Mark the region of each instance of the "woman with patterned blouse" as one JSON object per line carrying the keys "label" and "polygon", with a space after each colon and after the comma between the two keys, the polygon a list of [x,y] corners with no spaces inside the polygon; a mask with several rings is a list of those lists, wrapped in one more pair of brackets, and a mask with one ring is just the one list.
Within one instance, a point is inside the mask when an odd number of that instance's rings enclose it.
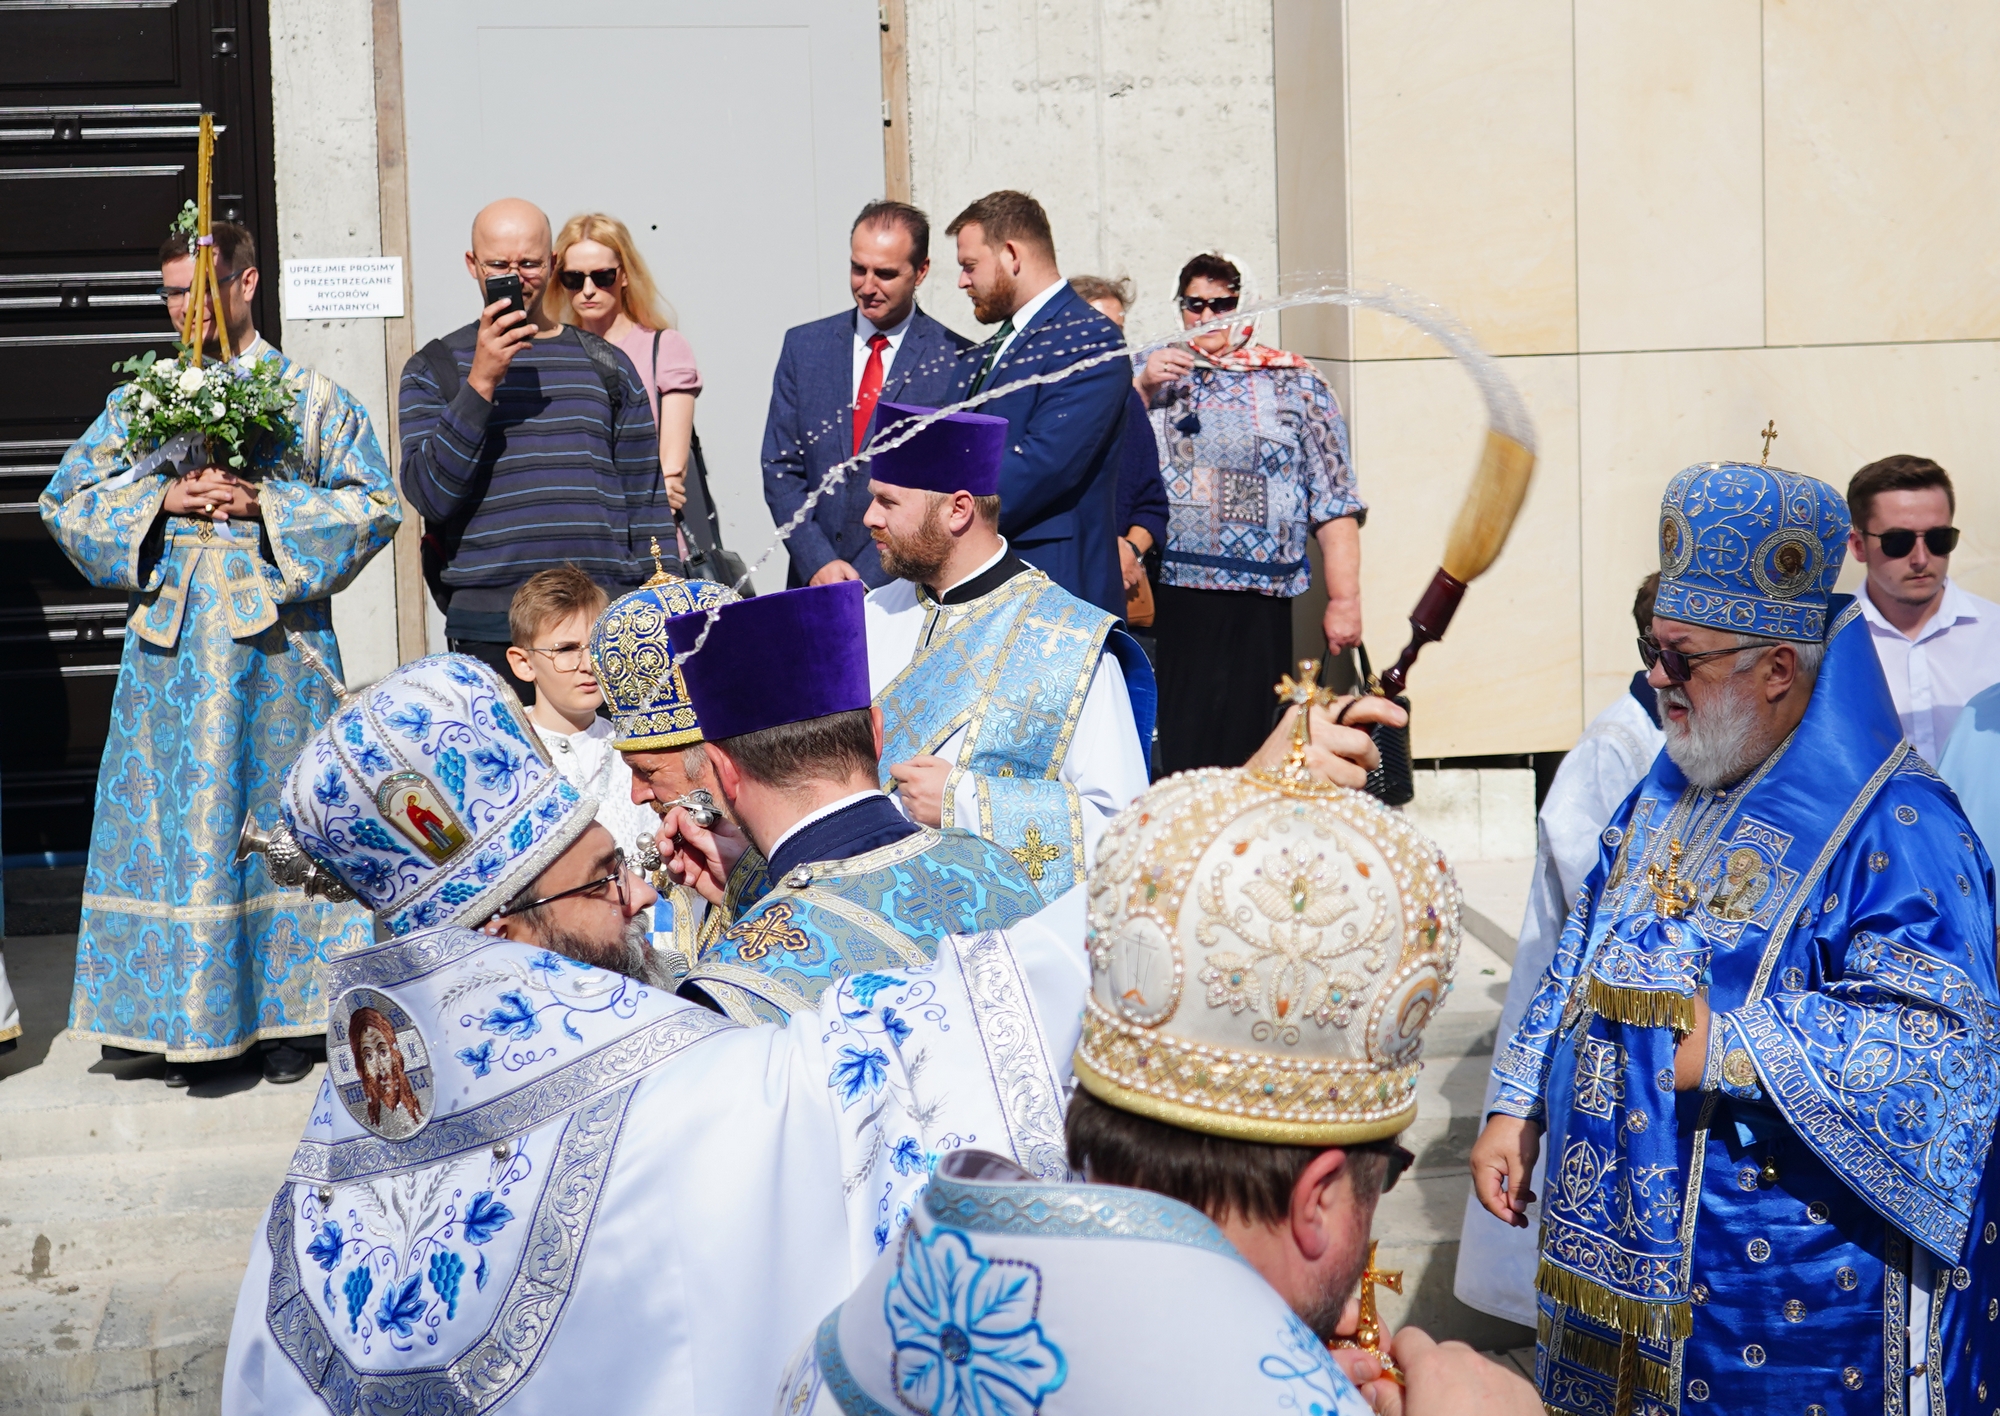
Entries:
{"label": "woman with patterned blouse", "polygon": [[[1156,605],[1160,764],[1164,772],[1242,763],[1270,731],[1274,707],[1271,689],[1293,658],[1291,600],[1311,586],[1308,536],[1320,542],[1328,599],[1322,627],[1332,653],[1360,643],[1359,528],[1366,514],[1350,461],[1345,421],[1333,391],[1306,358],[1253,342],[1253,325],[1212,329],[1148,357],[1135,382],[1150,408],[1171,509]],[[1180,273],[1178,304],[1186,328],[1236,311],[1243,281],[1237,265],[1220,255],[1206,252],[1191,259]]]}

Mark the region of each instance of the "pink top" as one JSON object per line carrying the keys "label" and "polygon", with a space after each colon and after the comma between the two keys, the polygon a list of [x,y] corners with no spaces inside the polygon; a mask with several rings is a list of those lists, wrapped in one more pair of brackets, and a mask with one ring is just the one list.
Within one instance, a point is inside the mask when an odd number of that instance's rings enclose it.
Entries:
{"label": "pink top", "polygon": [[668,392],[700,393],[702,384],[691,346],[678,331],[666,330],[658,333],[657,372],[654,365],[655,331],[634,325],[626,336],[616,343],[630,358],[647,390],[654,416],[658,418],[660,394]]}

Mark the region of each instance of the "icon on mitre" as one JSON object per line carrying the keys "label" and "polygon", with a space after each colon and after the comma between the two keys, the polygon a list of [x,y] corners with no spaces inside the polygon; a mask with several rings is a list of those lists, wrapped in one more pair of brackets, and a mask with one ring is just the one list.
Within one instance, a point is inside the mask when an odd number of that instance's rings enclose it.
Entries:
{"label": "icon on mitre", "polygon": [[381,783],[376,796],[377,810],[397,830],[416,845],[433,863],[441,865],[466,846],[469,836],[449,806],[440,799],[429,780],[415,771],[391,774]]}

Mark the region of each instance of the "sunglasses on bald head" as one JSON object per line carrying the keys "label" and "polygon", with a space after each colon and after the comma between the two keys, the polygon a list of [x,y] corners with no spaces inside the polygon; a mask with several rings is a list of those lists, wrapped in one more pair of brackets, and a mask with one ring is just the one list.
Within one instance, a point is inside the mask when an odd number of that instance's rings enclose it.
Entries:
{"label": "sunglasses on bald head", "polygon": [[[1919,533],[1906,528],[1895,528],[1881,533],[1862,533],[1864,537],[1877,540],[1886,559],[1895,560],[1905,558],[1913,552]],[[1950,555],[1958,543],[1960,532],[1956,527],[1931,527],[1920,534],[1930,556],[1941,557]]]}
{"label": "sunglasses on bald head", "polygon": [[560,283],[570,292],[581,292],[587,280],[601,291],[615,291],[620,272],[617,266],[593,271],[564,270],[560,272]]}

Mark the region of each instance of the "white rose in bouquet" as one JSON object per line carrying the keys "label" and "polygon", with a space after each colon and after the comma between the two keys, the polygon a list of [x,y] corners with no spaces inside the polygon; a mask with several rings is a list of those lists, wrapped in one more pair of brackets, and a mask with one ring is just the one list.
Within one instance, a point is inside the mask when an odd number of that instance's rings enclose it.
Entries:
{"label": "white rose in bouquet", "polygon": [[142,411],[151,412],[157,409],[160,401],[149,391],[141,390],[139,401],[139,406]]}
{"label": "white rose in bouquet", "polygon": [[211,404],[208,411],[210,417],[219,421],[225,416],[226,411],[224,405],[219,401]]}
{"label": "white rose in bouquet", "polygon": [[201,368],[190,365],[180,373],[177,382],[177,387],[182,394],[191,396],[200,392],[203,385],[204,374]]}

